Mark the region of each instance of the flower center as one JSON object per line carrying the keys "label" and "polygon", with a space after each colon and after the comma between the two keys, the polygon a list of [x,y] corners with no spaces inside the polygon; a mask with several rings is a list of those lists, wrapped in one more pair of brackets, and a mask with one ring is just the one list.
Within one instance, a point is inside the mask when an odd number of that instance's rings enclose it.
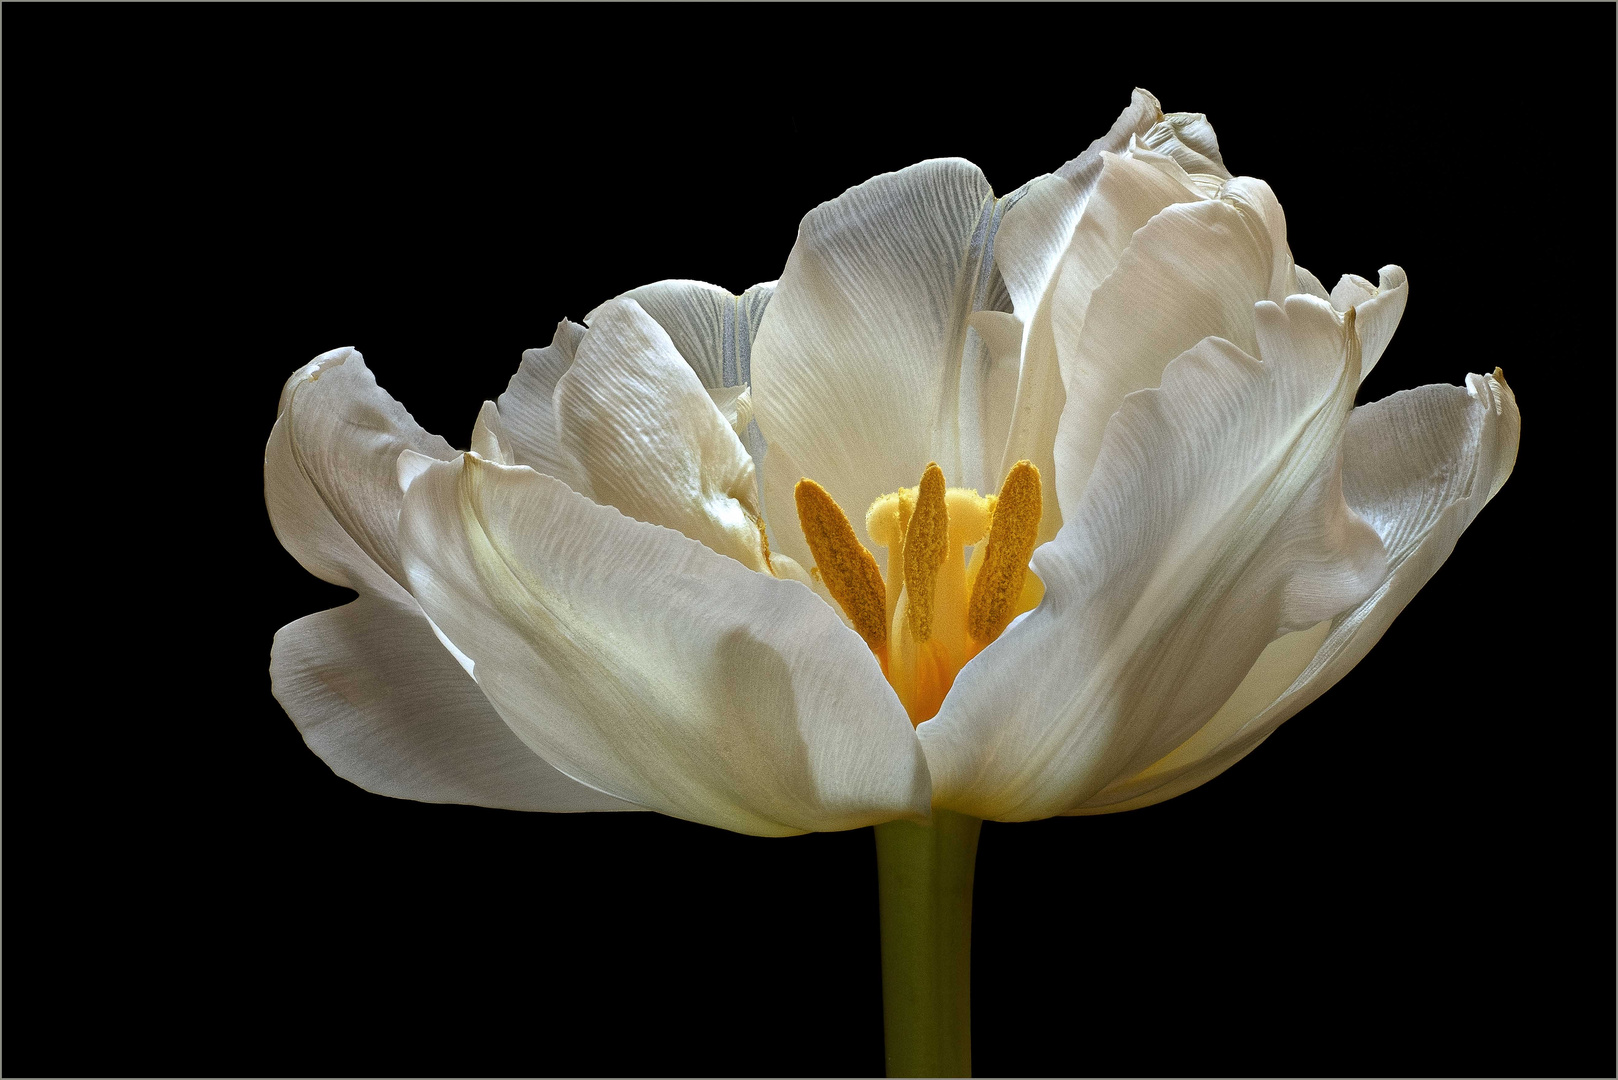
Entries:
{"label": "flower center", "polygon": [[844,511],[818,483],[805,477],[796,485],[795,496],[800,523],[816,564],[811,573],[825,586],[873,651],[914,725],[935,716],[961,667],[1001,634],[1013,618],[1039,604],[1044,586],[1028,569],[1042,513],[1039,472],[1029,461],[1020,461],[1010,470],[997,496],[985,497],[970,489],[948,488],[937,463],[929,464],[917,487],[901,489],[873,501],[866,515],[867,533],[887,553],[885,577],[872,553],[859,540]]}

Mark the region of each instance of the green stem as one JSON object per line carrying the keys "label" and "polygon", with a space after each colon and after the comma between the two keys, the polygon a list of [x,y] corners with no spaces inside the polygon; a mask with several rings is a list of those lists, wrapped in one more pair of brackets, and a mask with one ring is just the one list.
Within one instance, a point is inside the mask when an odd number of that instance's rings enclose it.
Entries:
{"label": "green stem", "polygon": [[891,1077],[970,1077],[970,950],[973,877],[981,820],[942,810],[934,812],[931,826],[897,820],[876,826],[887,1075]]}

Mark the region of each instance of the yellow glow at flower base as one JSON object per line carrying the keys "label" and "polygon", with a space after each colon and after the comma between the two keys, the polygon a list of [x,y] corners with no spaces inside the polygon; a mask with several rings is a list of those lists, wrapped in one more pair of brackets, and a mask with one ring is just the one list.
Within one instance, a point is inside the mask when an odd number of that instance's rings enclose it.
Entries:
{"label": "yellow glow at flower base", "polygon": [[1013,618],[1039,604],[1044,585],[1028,569],[1042,511],[1038,468],[1024,460],[1011,468],[998,496],[984,497],[972,489],[948,488],[937,463],[929,464],[916,488],[902,488],[873,502],[866,515],[867,534],[887,551],[887,571],[883,576],[872,553],[860,543],[845,513],[819,484],[804,477],[794,492],[800,523],[816,563],[815,572],[873,651],[914,725],[935,717],[961,668],[1002,633]]}

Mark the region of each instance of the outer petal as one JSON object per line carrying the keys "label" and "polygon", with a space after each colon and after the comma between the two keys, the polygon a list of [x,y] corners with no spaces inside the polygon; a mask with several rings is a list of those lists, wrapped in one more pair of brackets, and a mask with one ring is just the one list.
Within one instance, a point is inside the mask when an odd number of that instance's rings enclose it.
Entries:
{"label": "outer petal", "polygon": [[1343,502],[1337,469],[1341,432],[1358,380],[1356,339],[1325,302],[1302,296],[1257,307],[1262,366],[1223,340],[1207,339],[1168,366],[1161,388],[1129,396],[1110,426],[1094,479],[1058,539],[1035,552],[1035,566],[1046,587],[1045,601],[963,669],[938,716],[918,729],[935,782],[935,804],[983,817],[1020,821],[1060,813],[1088,800],[1119,775],[1134,774],[1183,741],[1211,718],[1278,631],[1311,626],[1362,600],[1384,573],[1382,543]]}
{"label": "outer petal", "polygon": [[588,497],[594,497],[587,478],[577,461],[563,444],[553,399],[557,383],[573,363],[575,353],[586,332],[584,326],[564,320],[558,324],[551,344],[543,349],[529,349],[523,355],[521,365],[498,400],[497,407],[510,443],[510,453],[514,463],[528,466],[561,480]]}
{"label": "outer petal", "polygon": [[1456,540],[1509,476],[1516,456],[1521,421],[1513,394],[1498,376],[1469,375],[1467,386],[1430,385],[1397,394],[1353,411],[1344,439],[1344,491],[1350,505],[1376,529],[1388,552],[1389,575],[1367,600],[1316,630],[1288,635],[1271,645],[1224,707],[1197,735],[1140,774],[1114,784],[1075,813],[1105,813],[1151,805],[1200,785],[1241,759],[1287,719],[1321,695],[1358,663],[1453,550]]}
{"label": "outer petal", "polygon": [[665,813],[742,832],[770,835],[848,828],[927,813],[930,792],[925,762],[905,714],[864,645],[804,586],[755,573],[670,530],[632,521],[529,469],[503,467],[468,454],[458,462],[429,465],[408,487],[400,534],[412,590],[442,635],[465,656],[486,696],[523,741],[574,779]]}
{"label": "outer petal", "polygon": [[1041,523],[1041,542],[1054,536],[1062,521],[1054,486],[1056,473],[1053,454],[1056,430],[1065,400],[1051,326],[1052,297],[1061,260],[1100,176],[1106,151],[1116,154],[1127,149],[1132,138],[1149,130],[1162,116],[1158,101],[1144,90],[1135,89],[1130,105],[1120,114],[1110,131],[1056,173],[1031,182],[1022,194],[1007,197],[1009,205],[996,238],[996,264],[1004,278],[1015,314],[1025,328],[1016,372],[1017,386],[1003,450],[992,479],[1002,478],[1016,460],[1031,460],[1039,468],[1046,511]]}
{"label": "outer petal", "polygon": [[317,357],[289,379],[281,396],[281,409],[265,451],[265,498],[273,528],[280,542],[308,571],[325,580],[359,590],[403,599],[403,574],[398,557],[395,532],[402,497],[396,481],[396,461],[406,448],[443,460],[457,455],[443,439],[425,432],[399,403],[380,388],[357,350],[342,347]]}
{"label": "outer petal", "polygon": [[[978,418],[962,419],[963,354],[968,350],[968,316],[986,304],[992,270],[990,242],[998,206],[983,174],[968,162],[951,159],[929,161],[867,181],[806,215],[752,352],[752,392],[756,421],[772,449],[779,447],[846,508],[862,533],[864,508],[881,494],[918,477],[929,461],[938,460],[953,484],[980,485],[982,447],[967,445],[978,431]],[[792,506],[791,491],[766,490],[770,506]],[[971,363],[983,361],[976,348]]]}
{"label": "outer petal", "polygon": [[[1227,183],[1223,198],[1170,204],[1137,231],[1112,272],[1091,293],[1080,324],[1056,319],[1056,345],[1069,400],[1059,431],[1057,492],[1064,508],[1076,505],[1095,465],[1107,423],[1129,393],[1159,385],[1166,364],[1208,336],[1218,336],[1250,354],[1257,352],[1252,311],[1257,300],[1283,301],[1291,263],[1284,245],[1281,211],[1267,185],[1245,177]],[[1118,170],[1121,182],[1137,182],[1137,171]]]}
{"label": "outer petal", "polygon": [[568,371],[557,383],[555,401],[562,443],[583,469],[595,498],[636,519],[673,528],[759,571],[766,571],[754,463],[711,396],[675,348],[667,333],[632,300],[618,299],[599,307]]}
{"label": "outer petal", "polygon": [[638,807],[579,784],[549,766],[510,731],[476,685],[436,637],[418,608],[364,595],[348,605],[309,616],[283,627],[276,635],[270,666],[273,692],[311,747],[339,776],[373,793],[427,802],[463,803],[520,810],[555,811],[634,810]]}

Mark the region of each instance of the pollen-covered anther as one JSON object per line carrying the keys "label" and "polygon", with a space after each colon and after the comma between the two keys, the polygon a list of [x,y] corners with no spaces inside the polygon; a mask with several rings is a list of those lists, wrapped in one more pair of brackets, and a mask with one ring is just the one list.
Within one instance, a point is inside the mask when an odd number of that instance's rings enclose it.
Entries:
{"label": "pollen-covered anther", "polygon": [[995,501],[983,561],[972,587],[967,614],[967,630],[974,641],[985,645],[998,637],[1009,623],[1023,594],[1030,558],[1036,542],[1042,513],[1042,501],[1039,471],[1030,461],[1019,462],[1010,470]]}
{"label": "pollen-covered anther", "polygon": [[873,555],[862,545],[844,511],[816,481],[804,478],[795,487],[795,499],[800,525],[815,560],[818,577],[874,652],[883,649],[888,639],[886,591],[881,572]]}
{"label": "pollen-covered anther", "polygon": [[921,479],[915,505],[904,539],[904,579],[908,606],[907,617],[910,630],[918,644],[927,642],[932,637],[935,584],[948,550],[948,514],[945,497],[945,478],[937,463],[930,463]]}

